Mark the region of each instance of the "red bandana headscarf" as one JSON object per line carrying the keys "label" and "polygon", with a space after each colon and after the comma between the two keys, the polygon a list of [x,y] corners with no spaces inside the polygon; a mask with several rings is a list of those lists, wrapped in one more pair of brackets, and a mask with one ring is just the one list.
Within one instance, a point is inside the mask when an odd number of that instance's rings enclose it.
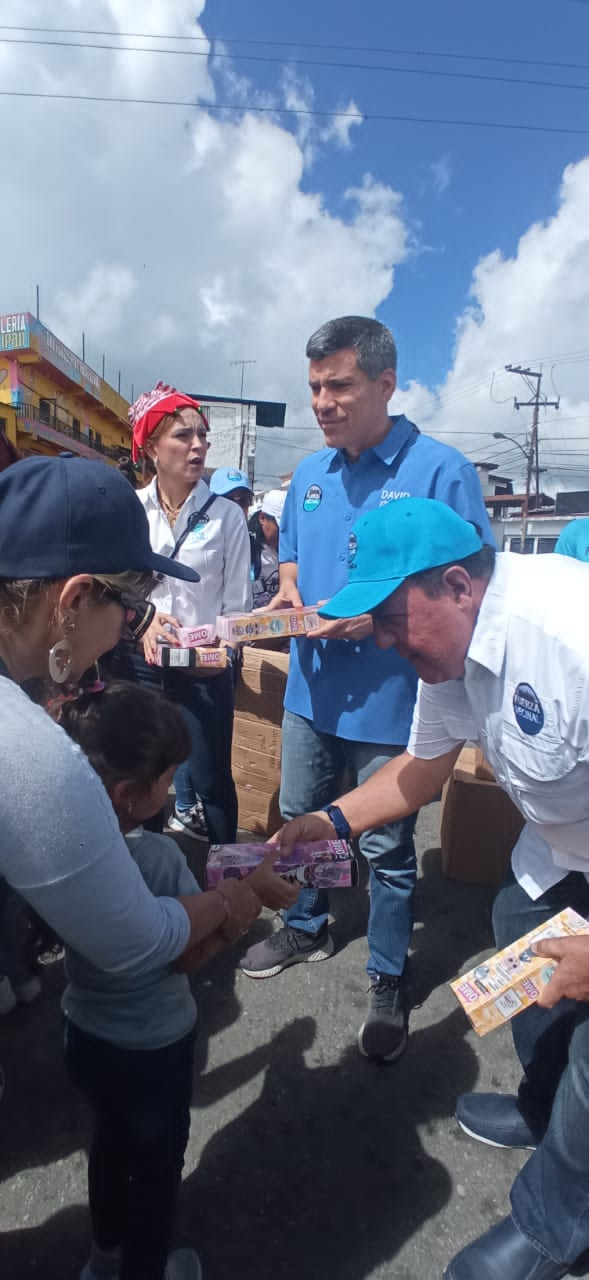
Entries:
{"label": "red bandana headscarf", "polygon": [[144,449],[145,443],[156,428],[163,417],[186,407],[194,408],[201,416],[207,429],[209,424],[200,406],[196,400],[159,381],[150,393],[144,393],[129,407],[128,416],[133,429],[132,454],[134,463],[138,460]]}

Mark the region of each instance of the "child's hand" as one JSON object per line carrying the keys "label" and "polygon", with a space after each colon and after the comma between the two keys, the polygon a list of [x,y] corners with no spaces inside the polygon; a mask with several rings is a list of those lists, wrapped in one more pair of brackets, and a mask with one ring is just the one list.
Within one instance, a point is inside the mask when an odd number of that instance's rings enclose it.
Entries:
{"label": "child's hand", "polygon": [[262,862],[246,877],[246,881],[255,892],[265,906],[274,910],[285,909],[294,904],[298,896],[299,888],[290,884],[274,872],[273,868],[280,851],[276,849],[268,853]]}

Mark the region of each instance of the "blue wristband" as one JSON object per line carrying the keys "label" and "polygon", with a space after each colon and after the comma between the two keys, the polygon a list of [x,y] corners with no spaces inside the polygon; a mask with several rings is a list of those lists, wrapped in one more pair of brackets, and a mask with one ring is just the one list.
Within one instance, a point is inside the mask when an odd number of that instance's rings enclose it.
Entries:
{"label": "blue wristband", "polygon": [[338,838],[345,840],[349,839],[351,835],[351,829],[347,820],[341,810],[337,805],[330,804],[322,809],[327,815],[332,823]]}

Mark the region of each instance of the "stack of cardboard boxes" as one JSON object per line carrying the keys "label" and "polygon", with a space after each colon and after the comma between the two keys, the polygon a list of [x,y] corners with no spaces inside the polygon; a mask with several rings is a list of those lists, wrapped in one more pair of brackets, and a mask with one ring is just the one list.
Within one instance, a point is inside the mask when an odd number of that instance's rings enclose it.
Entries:
{"label": "stack of cardboard boxes", "polygon": [[236,691],[232,767],[238,798],[238,824],[241,829],[263,836],[271,834],[282,824],[278,804],[280,782],[281,727],[284,695],[289,659],[288,654],[257,645],[244,646],[241,674]]}

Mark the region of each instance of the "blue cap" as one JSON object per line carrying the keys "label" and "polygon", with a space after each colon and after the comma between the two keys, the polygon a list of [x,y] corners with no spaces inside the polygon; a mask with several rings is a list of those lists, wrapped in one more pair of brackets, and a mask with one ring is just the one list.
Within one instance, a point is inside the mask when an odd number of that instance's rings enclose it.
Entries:
{"label": "blue cap", "polygon": [[32,456],[9,466],[0,475],[0,578],[11,579],[67,578],[79,573],[116,574],[132,571],[151,571],[194,582],[199,581],[199,574],[167,556],[156,555],[151,549],[147,517],[140,501],[125,475],[105,463],[65,454],[59,457]]}
{"label": "blue cap", "polygon": [[360,518],[353,527],[349,541],[349,583],[321,608],[318,613],[328,618],[345,618],[372,611],[399,588],[407,578],[428,569],[456,562],[481,550],[483,544],[477,529],[444,503],[428,498],[407,498],[394,500]]}
{"label": "blue cap", "polygon": [[210,492],[218,496],[225,496],[233,491],[237,489],[245,489],[253,493],[252,485],[248,476],[242,471],[235,468],[221,467],[214,471],[210,479],[209,484]]}

